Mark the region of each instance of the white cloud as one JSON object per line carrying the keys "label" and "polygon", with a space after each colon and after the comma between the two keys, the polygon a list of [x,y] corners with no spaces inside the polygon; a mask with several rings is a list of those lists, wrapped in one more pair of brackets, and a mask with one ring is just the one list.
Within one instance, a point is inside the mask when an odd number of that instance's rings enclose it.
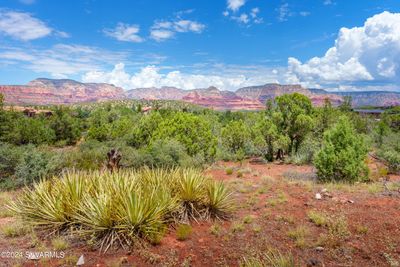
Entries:
{"label": "white cloud", "polygon": [[103,32],[108,36],[116,39],[120,41],[130,42],[134,42],[138,43],[143,41],[143,38],[138,35],[140,28],[138,25],[131,25],[122,23],[118,23],[116,27],[113,29],[104,29]]}
{"label": "white cloud", "polygon": [[293,15],[290,10],[289,8],[289,4],[288,3],[284,3],[277,9],[278,13],[278,20],[282,22],[288,20],[288,16],[289,17]]}
{"label": "white cloud", "polygon": [[52,33],[52,29],[49,27],[42,21],[34,17],[30,14],[26,13],[0,9],[0,33],[11,37],[15,39],[26,41],[32,40],[44,37],[49,35]]}
{"label": "white cloud", "polygon": [[234,12],[238,11],[245,3],[247,1],[243,0],[227,0],[227,8],[233,11]]}
{"label": "white cloud", "polygon": [[300,82],[312,86],[335,84],[355,84],[365,82],[373,83],[376,82],[388,84],[391,83],[398,83],[400,80],[400,13],[383,12],[368,19],[362,27],[344,28],[340,30],[334,46],[327,50],[323,57],[315,57],[303,63],[295,58],[289,58],[288,63],[289,72],[288,77],[289,81]]}
{"label": "white cloud", "polygon": [[207,66],[208,69],[216,68],[217,75],[213,74],[187,73],[183,73],[178,70],[173,70],[166,73],[162,73],[160,68],[152,65],[144,67],[139,71],[130,75],[125,71],[125,67],[123,63],[116,64],[113,70],[109,72],[97,71],[90,71],[82,76],[82,82],[99,82],[112,83],[125,89],[153,87],[170,86],[186,89],[205,88],[211,86],[215,86],[223,90],[234,90],[244,86],[257,85],[269,82],[277,82],[280,75],[279,71],[275,69],[264,69],[259,66],[233,66],[217,65],[213,67]]}
{"label": "white cloud", "polygon": [[47,73],[54,77],[66,77],[69,75],[75,75],[84,72],[102,69],[104,66],[114,62],[118,62],[127,58],[127,54],[123,53],[113,52],[94,47],[76,45],[58,44],[48,49],[37,49],[17,47],[2,47],[2,52],[0,52],[0,64],[6,62],[7,65],[15,65],[19,68],[28,69],[40,73]]}
{"label": "white cloud", "polygon": [[250,22],[249,16],[246,14],[244,13],[239,16],[232,16],[231,18],[234,20],[238,21],[238,22],[246,24]]}
{"label": "white cloud", "polygon": [[205,25],[196,21],[189,20],[177,18],[179,19],[172,21],[159,21],[155,22],[151,28],[150,35],[151,38],[159,42],[169,39],[174,37],[176,33],[188,33],[186,32],[201,33],[205,29]]}
{"label": "white cloud", "polygon": [[[71,36],[68,33],[61,31],[56,30],[51,28],[44,22],[39,19],[32,16],[32,14],[28,13],[14,11],[7,9],[0,9],[0,35],[2,34],[13,38],[14,39],[25,41],[29,41],[45,37],[51,35],[62,38],[67,38]],[[33,1],[26,1],[26,5],[29,2],[35,2]]]}
{"label": "white cloud", "polygon": [[150,33],[151,38],[159,42],[164,41],[173,37],[174,37],[175,33],[169,30],[166,30],[155,29],[151,30],[151,35]]}
{"label": "white cloud", "polygon": [[[250,23],[258,24],[263,23],[263,18],[258,17],[259,11],[261,10],[257,7],[254,8],[253,7],[249,13],[243,13],[237,16],[235,15],[230,16],[230,20],[231,19],[238,22],[238,23],[245,24],[252,24]],[[229,16],[229,12],[225,10],[226,14],[222,14],[226,17]]]}

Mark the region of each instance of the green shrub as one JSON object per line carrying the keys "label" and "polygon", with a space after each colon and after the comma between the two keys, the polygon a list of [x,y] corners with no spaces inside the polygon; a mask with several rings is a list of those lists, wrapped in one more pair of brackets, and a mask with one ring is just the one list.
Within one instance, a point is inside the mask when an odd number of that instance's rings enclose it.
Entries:
{"label": "green shrub", "polygon": [[58,155],[48,152],[44,152],[34,147],[28,147],[22,156],[16,167],[15,174],[16,184],[17,186],[28,185],[43,178],[48,177],[56,173],[60,170],[60,163]]}
{"label": "green shrub", "polygon": [[377,153],[379,157],[383,159],[387,163],[389,170],[389,172],[394,173],[399,173],[400,171],[400,137],[398,133],[392,133],[389,134],[383,138],[382,144]]}
{"label": "green shrub", "polygon": [[1,143],[0,141],[0,181],[10,177],[15,173],[15,170],[22,155],[23,151],[20,147],[14,146],[10,144],[6,143]]}
{"label": "green shrub", "polygon": [[201,154],[208,159],[214,157],[216,150],[216,139],[211,130],[211,124],[203,118],[189,113],[174,113],[171,117],[165,118],[158,126],[152,135],[151,144],[159,140],[169,140],[174,139],[183,145],[190,156]]}
{"label": "green shrub", "polygon": [[277,250],[271,250],[266,253],[261,254],[256,256],[248,257],[244,257],[241,263],[240,264],[241,267],[293,267],[298,266],[295,262],[294,257],[290,254],[283,254]]}
{"label": "green shrub", "polygon": [[52,238],[51,243],[53,247],[56,251],[61,251],[67,249],[69,246],[68,242],[62,237],[57,237],[53,239]]}
{"label": "green shrub", "polygon": [[341,117],[336,125],[331,129],[326,132],[324,136],[323,147],[317,155],[314,161],[317,171],[318,178],[322,181],[344,181],[353,182],[368,179],[368,169],[364,161],[368,150],[364,141],[363,136],[357,134],[347,117]]}
{"label": "green shrub", "polygon": [[326,226],[328,224],[329,218],[324,214],[317,211],[311,211],[307,213],[308,218],[316,225],[319,226]]}
{"label": "green shrub", "polygon": [[181,241],[187,240],[192,232],[192,227],[190,225],[186,224],[180,224],[177,229],[176,231],[177,239]]}

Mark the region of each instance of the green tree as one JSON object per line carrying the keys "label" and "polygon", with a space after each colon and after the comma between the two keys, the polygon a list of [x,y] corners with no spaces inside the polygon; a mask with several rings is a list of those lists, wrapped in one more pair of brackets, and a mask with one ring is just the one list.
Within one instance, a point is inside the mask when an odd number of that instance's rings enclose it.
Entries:
{"label": "green tree", "polygon": [[222,141],[223,145],[227,147],[230,152],[236,155],[242,156],[244,152],[246,143],[250,140],[250,133],[248,127],[244,124],[242,120],[234,120],[236,121],[231,121],[222,129],[221,136]]}
{"label": "green tree", "polygon": [[368,169],[365,163],[365,160],[368,150],[363,136],[357,134],[354,128],[346,116],[339,117],[338,123],[325,133],[324,137],[323,146],[315,158],[314,163],[317,169],[318,178],[323,181],[345,181],[352,182],[364,180],[368,177]]}
{"label": "green tree", "polygon": [[331,103],[329,99],[330,98],[325,98],[323,107],[315,109],[316,117],[316,131],[315,131],[318,137],[322,137],[324,132],[329,128],[331,127],[335,120],[336,114],[336,112]]}
{"label": "green tree", "polygon": [[54,130],[55,136],[55,141],[64,141],[67,145],[71,145],[75,144],[81,135],[79,124],[78,120],[69,115],[67,110],[61,107],[57,107],[55,111],[50,123],[50,127]]}
{"label": "green tree", "polygon": [[255,125],[255,129],[257,133],[261,136],[262,140],[266,147],[265,156],[266,159],[271,162],[274,160],[274,146],[279,137],[278,129],[277,127],[270,118],[266,118],[262,117],[260,121]]}
{"label": "green tree", "polygon": [[14,131],[10,137],[10,141],[18,145],[27,144],[34,144],[36,145],[45,143],[49,144],[54,142],[55,138],[55,134],[53,129],[49,128],[45,120],[41,118],[35,118],[21,117],[20,119],[14,122]]}
{"label": "green tree", "polygon": [[185,146],[187,153],[191,156],[201,154],[208,159],[214,156],[216,152],[216,139],[212,132],[210,123],[204,119],[191,113],[185,113],[179,112],[165,119],[159,124],[152,137],[152,142],[159,140],[166,140],[173,139]]}
{"label": "green tree", "polygon": [[297,93],[287,94],[280,96],[275,99],[275,113],[281,113],[279,114],[272,114],[277,122],[278,127],[281,134],[287,135],[290,141],[288,150],[289,153],[296,152],[306,136],[310,131],[313,127],[313,120],[311,116],[313,109],[312,104],[309,98],[301,94]]}
{"label": "green tree", "polygon": [[152,112],[148,115],[142,115],[137,125],[132,130],[127,133],[126,138],[127,143],[133,147],[138,148],[144,146],[149,145],[150,142],[155,130],[159,127],[159,124],[163,121],[163,117],[161,116],[159,112]]}

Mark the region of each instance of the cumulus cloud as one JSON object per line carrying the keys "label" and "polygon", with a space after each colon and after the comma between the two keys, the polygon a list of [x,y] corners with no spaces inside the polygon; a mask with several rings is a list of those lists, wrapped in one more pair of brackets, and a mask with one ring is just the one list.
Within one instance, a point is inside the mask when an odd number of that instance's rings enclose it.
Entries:
{"label": "cumulus cloud", "polygon": [[304,63],[295,58],[288,58],[288,80],[292,82],[301,82],[313,86],[333,84],[354,84],[363,82],[378,83],[398,83],[400,80],[400,13],[383,12],[367,19],[363,27],[345,28],[340,29],[339,33],[334,46],[327,50],[323,57],[315,57]]}
{"label": "cumulus cloud", "polygon": [[189,20],[185,19],[180,19],[179,16],[176,20],[172,21],[156,21],[151,28],[150,35],[151,38],[159,42],[161,42],[174,37],[176,33],[188,33],[186,32],[201,33],[205,29],[205,25],[196,21]]}
{"label": "cumulus cloud", "polygon": [[246,0],[227,0],[227,8],[233,11],[234,12],[238,11],[243,5],[245,5]]}
{"label": "cumulus cloud", "polygon": [[[113,70],[109,72],[99,71],[90,71],[82,76],[82,82],[100,82],[111,83],[125,89],[170,86],[186,89],[205,88],[211,86],[215,86],[224,90],[233,90],[244,86],[257,85],[269,82],[279,82],[277,78],[280,75],[278,70],[263,69],[257,66],[251,67],[240,66],[238,71],[233,65],[228,72],[219,71],[220,75],[204,74],[193,74],[183,73],[177,69],[166,73],[162,73],[160,68],[153,65],[144,67],[132,75],[126,72],[124,63],[120,63],[115,66]],[[227,69],[227,66],[217,66],[222,69]]]}
{"label": "cumulus cloud", "polygon": [[108,36],[116,39],[120,41],[130,42],[134,42],[138,43],[143,41],[143,38],[138,35],[140,28],[138,25],[131,25],[122,23],[118,23],[116,27],[113,29],[104,29],[103,32]]}

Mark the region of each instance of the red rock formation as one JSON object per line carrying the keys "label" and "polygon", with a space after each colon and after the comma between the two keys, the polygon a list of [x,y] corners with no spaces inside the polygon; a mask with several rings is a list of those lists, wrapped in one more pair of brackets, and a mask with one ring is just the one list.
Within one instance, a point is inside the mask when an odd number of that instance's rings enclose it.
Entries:
{"label": "red rock formation", "polygon": [[124,98],[124,93],[123,89],[109,84],[81,83],[71,80],[64,80],[39,79],[32,81],[25,86],[11,85],[0,86],[0,91],[5,97],[5,103],[22,104],[65,104],[83,102],[92,102]]}
{"label": "red rock formation", "polygon": [[241,88],[236,91],[236,94],[242,97],[247,97],[251,99],[256,99],[265,104],[268,99],[273,99],[278,96],[285,94],[300,93],[309,97],[312,102],[314,106],[322,106],[326,98],[330,100],[332,104],[336,106],[343,102],[342,97],[337,95],[325,93],[326,94],[321,94],[315,93],[305,88],[300,85],[287,85],[271,84],[267,84],[262,86],[257,86],[247,87]]}
{"label": "red rock formation", "polygon": [[185,96],[184,96],[182,100],[188,102],[211,108],[218,110],[259,110],[264,108],[264,105],[260,101],[241,97],[237,95],[233,92],[227,91],[221,91],[214,87],[211,87],[207,89],[200,89],[194,90]]}

